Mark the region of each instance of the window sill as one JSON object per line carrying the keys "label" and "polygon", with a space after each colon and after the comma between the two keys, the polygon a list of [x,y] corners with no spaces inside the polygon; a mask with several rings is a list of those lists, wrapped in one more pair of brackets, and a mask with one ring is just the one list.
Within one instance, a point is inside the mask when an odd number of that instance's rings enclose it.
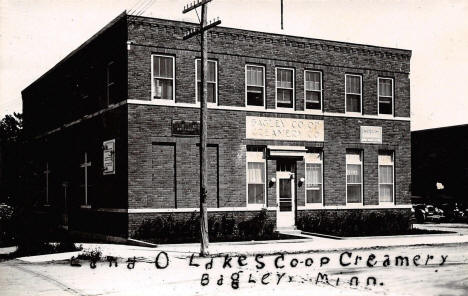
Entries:
{"label": "window sill", "polygon": [[267,209],[266,205],[264,204],[247,204],[247,207],[245,207],[249,210],[258,210]]}
{"label": "window sill", "polygon": [[305,112],[307,114],[319,115],[323,115],[324,114],[323,110],[315,109],[305,109],[304,113]]}
{"label": "window sill", "polygon": [[378,117],[384,119],[392,119],[394,118],[393,114],[378,114]]}
{"label": "window sill", "polygon": [[169,100],[163,99],[151,99],[151,103],[152,102],[156,103],[160,105],[175,106],[176,104],[174,100],[174,99]]}
{"label": "window sill", "polygon": [[282,107],[276,107],[276,109],[275,110],[279,112],[292,112],[297,111],[292,107],[288,108]]}
{"label": "window sill", "polygon": [[246,105],[245,108],[246,110],[251,111],[265,111],[266,107],[265,109],[265,106],[260,106]]}

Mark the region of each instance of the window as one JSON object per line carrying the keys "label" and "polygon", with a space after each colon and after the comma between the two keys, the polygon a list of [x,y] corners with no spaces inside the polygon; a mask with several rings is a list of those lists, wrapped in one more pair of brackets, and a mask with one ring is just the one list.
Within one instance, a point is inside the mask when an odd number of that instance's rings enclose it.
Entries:
{"label": "window", "polygon": [[246,105],[251,106],[264,106],[265,91],[264,80],[264,67],[262,66],[246,65]]}
{"label": "window", "polygon": [[389,78],[378,78],[378,113],[381,114],[386,114],[390,115],[393,114],[393,79]]}
{"label": "window", "polygon": [[247,152],[247,199],[248,205],[265,205],[265,193],[266,189],[265,176],[266,174],[265,169],[265,165],[264,148],[260,147],[248,147]]}
{"label": "window", "polygon": [[152,99],[173,100],[174,98],[174,57],[168,56],[152,55]]}
{"label": "window", "polygon": [[106,71],[106,93],[107,105],[111,104],[115,99],[116,92],[115,73],[115,63],[112,61],[107,64]]}
{"label": "window", "polygon": [[347,203],[362,203],[362,153],[359,151],[348,151],[346,155],[346,171]]}
{"label": "window", "polygon": [[394,167],[393,153],[391,152],[381,152],[378,157],[379,173],[379,202],[388,202],[393,203],[394,173],[393,169]]}
{"label": "window", "polygon": [[276,108],[294,108],[294,69],[276,68]]}
{"label": "window", "polygon": [[317,204],[322,203],[322,193],[323,189],[322,186],[323,182],[322,169],[322,153],[318,152],[312,153],[307,153],[305,157],[305,162],[306,174],[305,172],[306,180],[305,184],[306,196],[306,204]]}
{"label": "window", "polygon": [[[208,94],[207,103],[217,103],[217,61],[208,60],[207,82]],[[197,102],[201,100],[200,99],[202,94],[201,75],[201,60],[197,58],[196,63],[196,78],[197,82],[196,86]]]}
{"label": "window", "polygon": [[322,109],[321,105],[322,99],[322,81],[321,72],[317,71],[310,71],[306,70],[304,75],[305,79],[304,81],[305,85],[305,109],[313,109],[320,110]]}
{"label": "window", "polygon": [[361,113],[362,93],[362,77],[358,75],[354,75],[346,74],[345,84],[346,94],[346,112],[354,112]]}

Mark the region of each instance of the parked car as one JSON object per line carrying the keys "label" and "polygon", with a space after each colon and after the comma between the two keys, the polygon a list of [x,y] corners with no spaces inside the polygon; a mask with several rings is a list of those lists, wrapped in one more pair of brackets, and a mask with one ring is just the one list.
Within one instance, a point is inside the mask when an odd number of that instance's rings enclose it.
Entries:
{"label": "parked car", "polygon": [[445,218],[444,213],[444,211],[432,205],[418,204],[420,205],[413,205],[414,210],[415,212],[415,216],[418,223],[423,223],[428,221],[433,222],[440,222]]}
{"label": "parked car", "polygon": [[457,203],[446,203],[439,206],[443,209],[445,218],[447,222],[461,222],[465,221],[465,213],[458,207]]}

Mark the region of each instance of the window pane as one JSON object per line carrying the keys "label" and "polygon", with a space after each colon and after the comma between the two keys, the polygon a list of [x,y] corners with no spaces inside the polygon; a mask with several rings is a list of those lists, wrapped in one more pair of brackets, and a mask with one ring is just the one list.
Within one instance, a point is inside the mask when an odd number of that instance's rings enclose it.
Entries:
{"label": "window pane", "polygon": [[361,185],[349,185],[348,183],[347,188],[347,202],[350,203],[360,203],[361,201]]}
{"label": "window pane", "polygon": [[393,166],[384,165],[380,165],[379,168],[379,183],[393,183]]}
{"label": "window pane", "polygon": [[320,110],[321,109],[320,92],[312,91],[306,91],[306,109],[316,109]]}
{"label": "window pane", "polygon": [[153,73],[155,77],[170,78],[172,78],[173,74],[173,59],[170,57],[166,57],[154,56],[153,59],[154,66]]}
{"label": "window pane", "polygon": [[379,114],[392,114],[392,106],[391,99],[384,98],[386,99],[380,98],[379,105]]}
{"label": "window pane", "polygon": [[306,72],[306,90],[314,90],[319,91],[321,90],[320,83],[320,73],[318,72]]}
{"label": "window pane", "polygon": [[391,184],[382,184],[384,185],[380,185],[380,201],[385,202],[393,202],[393,185]]}
{"label": "window pane", "polygon": [[309,203],[320,203],[322,202],[321,191],[320,189],[310,189],[306,190],[306,202]]}
{"label": "window pane", "polygon": [[163,99],[172,100],[173,91],[172,86],[172,84],[173,80],[165,79],[156,79],[155,78],[153,87],[154,87],[153,91],[154,99]]}
{"label": "window pane", "polygon": [[384,79],[380,78],[379,81],[379,96],[383,96],[392,97],[392,91],[393,93],[392,86],[392,80],[390,79]]}
{"label": "window pane", "polygon": [[280,87],[287,88],[291,88],[293,87],[292,74],[293,71],[292,70],[284,69],[277,69],[277,86]]}
{"label": "window pane", "polygon": [[247,105],[259,106],[263,106],[263,87],[261,87],[247,86]]}
{"label": "window pane", "polygon": [[361,165],[352,164],[348,164],[347,167],[347,182],[350,183],[361,183]]}
{"label": "window pane", "polygon": [[256,86],[263,87],[263,68],[259,67],[248,66],[247,69],[247,85],[250,86]]}
{"label": "window pane", "polygon": [[361,77],[359,76],[351,76],[347,75],[346,78],[346,91],[347,93],[360,94],[361,92],[361,86],[360,81],[361,83]]}
{"label": "window pane", "polygon": [[306,164],[306,188],[309,188],[322,184],[322,179],[321,164]]}
{"label": "window pane", "polygon": [[277,89],[277,105],[278,107],[291,108],[293,107],[292,90],[288,89]]}
{"label": "window pane", "polygon": [[357,151],[348,151],[346,155],[346,161],[349,163],[360,163],[361,161],[361,153]]}
{"label": "window pane", "polygon": [[361,112],[361,99],[360,95],[357,95],[347,94],[346,99],[346,108],[347,112]]}
{"label": "window pane", "polygon": [[[207,81],[210,82],[216,82],[216,62],[214,61],[208,61],[208,66]],[[196,62],[197,64],[197,81],[201,81],[201,60],[198,59]]]}
{"label": "window pane", "polygon": [[251,204],[264,204],[264,185],[262,184],[248,184],[248,203]]}
{"label": "window pane", "polygon": [[258,162],[249,162],[248,165],[248,183],[264,184],[265,177],[264,174],[265,173],[264,168],[264,163]]}

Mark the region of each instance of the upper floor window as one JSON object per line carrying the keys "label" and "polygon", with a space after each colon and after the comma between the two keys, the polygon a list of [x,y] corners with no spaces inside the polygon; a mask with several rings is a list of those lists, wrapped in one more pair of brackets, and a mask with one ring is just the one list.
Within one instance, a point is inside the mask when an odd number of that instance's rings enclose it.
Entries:
{"label": "upper floor window", "polygon": [[322,152],[314,152],[312,153],[307,153],[305,157],[305,166],[306,170],[305,174],[306,178],[305,186],[306,194],[306,204],[321,204],[322,202],[323,183],[322,178],[323,178],[322,161]]}
{"label": "upper floor window", "polygon": [[174,57],[170,56],[152,55],[152,99],[173,100],[175,95],[174,89]]}
{"label": "upper floor window", "polygon": [[[206,80],[207,80],[208,95],[207,99],[207,103],[216,103],[217,101],[217,62],[212,60],[208,60],[208,68]],[[202,95],[201,74],[201,60],[196,58],[196,90],[197,102],[199,101]]]}
{"label": "upper floor window", "polygon": [[294,108],[294,70],[285,68],[276,68],[276,108]]}
{"label": "upper floor window", "polygon": [[362,105],[362,78],[360,75],[356,75],[346,74],[345,77],[346,101],[346,112],[351,112],[362,113],[361,107]]}
{"label": "upper floor window", "polygon": [[346,156],[346,189],[347,203],[362,203],[362,155],[361,151],[347,151]]}
{"label": "upper floor window", "polygon": [[306,70],[304,75],[305,93],[305,110],[322,110],[322,77],[321,72],[317,71],[312,71]]}
{"label": "upper floor window", "polygon": [[252,205],[263,206],[265,203],[266,179],[266,175],[265,154],[263,147],[257,147],[247,147],[247,201],[248,205]]}
{"label": "upper floor window", "polygon": [[393,152],[380,152],[378,156],[378,160],[379,170],[378,172],[379,176],[379,202],[393,202],[394,174],[394,167]]}
{"label": "upper floor window", "polygon": [[390,115],[393,114],[393,79],[391,78],[380,78],[379,76],[378,81],[378,113],[381,114],[386,114]]}
{"label": "upper floor window", "polygon": [[248,65],[246,67],[246,106],[264,106],[265,91],[264,74],[264,66]]}
{"label": "upper floor window", "polygon": [[116,90],[115,75],[115,62],[112,61],[107,64],[106,71],[106,94],[107,106],[115,101]]}

